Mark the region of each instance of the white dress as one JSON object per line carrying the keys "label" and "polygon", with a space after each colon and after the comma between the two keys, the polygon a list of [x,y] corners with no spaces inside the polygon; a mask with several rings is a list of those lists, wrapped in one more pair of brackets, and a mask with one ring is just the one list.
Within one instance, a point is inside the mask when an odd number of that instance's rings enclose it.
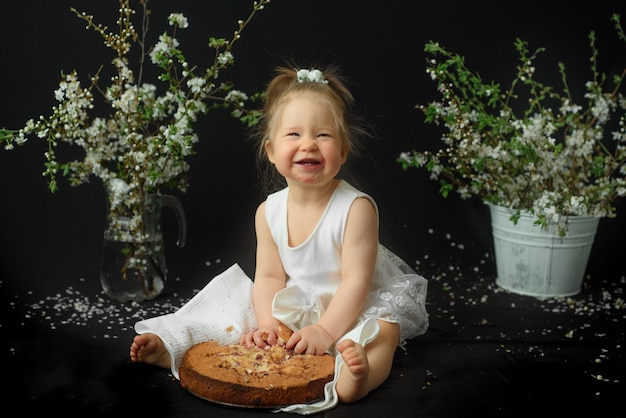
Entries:
{"label": "white dress", "polygon": [[[292,248],[288,244],[287,217],[287,196],[290,189],[286,188],[267,197],[266,205],[266,216],[271,233],[278,247],[283,266],[288,277],[287,286],[298,286],[308,296],[303,309],[317,309],[321,315],[341,282],[341,251],[346,223],[351,206],[355,199],[362,197],[369,199],[378,211],[375,201],[369,196],[342,180],[334,192],[322,216],[311,235],[302,244]],[[368,318],[376,318],[399,323],[401,330],[401,346],[409,339],[425,333],[428,327],[428,315],[426,309],[427,280],[417,274],[402,260],[379,243],[375,275],[371,286],[369,295],[357,323],[361,323]]]}
{"label": "white dress", "polygon": [[[323,313],[340,282],[340,256],[342,240],[349,209],[356,198],[367,197],[377,207],[372,198],[342,180],[330,200],[317,226],[309,238],[296,248],[287,245],[287,188],[268,196],[266,204],[266,214],[271,233],[279,248],[281,258],[288,277],[287,286],[275,295],[273,302],[273,315],[294,330],[315,323]],[[214,340],[221,344],[238,343],[241,336],[257,327],[252,300],[252,282],[238,265],[234,264],[207,284],[202,290],[175,312],[139,321],[135,325],[136,333],[157,333],[170,355],[172,374],[179,379],[178,368],[187,349],[199,342]],[[415,273],[404,261],[379,244],[375,275],[368,298],[353,328],[338,340],[349,338],[365,346],[377,337],[379,330],[376,319],[397,322],[401,329],[401,347],[408,339],[425,333],[429,325],[426,307],[427,280]],[[306,415],[332,409],[338,402],[335,388],[338,372],[343,363],[341,356],[336,353],[335,379],[325,386],[325,399],[309,404],[291,405],[278,410]]]}

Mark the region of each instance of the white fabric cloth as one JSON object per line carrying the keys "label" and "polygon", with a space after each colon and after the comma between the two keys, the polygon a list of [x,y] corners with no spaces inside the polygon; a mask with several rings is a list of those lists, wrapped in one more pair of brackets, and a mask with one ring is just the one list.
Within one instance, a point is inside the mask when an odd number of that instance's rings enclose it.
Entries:
{"label": "white fabric cloth", "polygon": [[220,275],[216,276],[198,293],[176,312],[155,317],[140,321],[135,324],[135,330],[138,334],[153,333],[159,336],[162,340],[171,357],[171,372],[178,379],[178,368],[186,351],[194,344],[210,340],[215,340],[222,344],[238,343],[243,334],[257,327],[257,322],[252,303],[252,281],[245,273],[238,264],[234,264]]}

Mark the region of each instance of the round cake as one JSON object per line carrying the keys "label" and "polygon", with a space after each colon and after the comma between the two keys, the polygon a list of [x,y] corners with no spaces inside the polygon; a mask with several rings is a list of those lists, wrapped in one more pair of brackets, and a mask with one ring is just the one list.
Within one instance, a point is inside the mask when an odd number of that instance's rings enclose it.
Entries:
{"label": "round cake", "polygon": [[279,333],[279,343],[262,349],[258,347],[248,348],[243,344],[220,345],[214,341],[202,342],[191,347],[185,354],[179,369],[180,384],[185,389],[197,396],[213,402],[234,406],[254,408],[274,408],[313,402],[324,398],[324,385],[334,379],[335,357],[329,354],[320,355],[296,354],[284,347],[288,337]]}

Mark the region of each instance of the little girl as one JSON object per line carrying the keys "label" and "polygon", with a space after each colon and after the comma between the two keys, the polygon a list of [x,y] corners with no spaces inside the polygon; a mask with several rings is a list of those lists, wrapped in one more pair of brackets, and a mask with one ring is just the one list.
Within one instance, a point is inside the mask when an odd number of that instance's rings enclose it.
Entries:
{"label": "little girl", "polygon": [[337,364],[333,390],[317,405],[294,405],[283,410],[308,413],[333,407],[337,402],[350,403],[361,399],[384,382],[390,373],[396,348],[408,339],[425,333],[428,327],[428,316],[425,305],[427,281],[378,242],[378,210],[374,200],[338,176],[359,134],[364,132],[352,113],[353,97],[333,67],[323,71],[281,67],[267,89],[263,117],[259,126],[259,161],[269,163],[266,173],[282,182],[279,190],[271,193],[256,211],[255,222],[257,240],[256,267],[253,283],[234,266],[209,282],[205,288],[175,313],[142,321],[136,324],[137,335],[130,348],[130,360],[170,367],[175,376],[183,354],[192,344],[210,339],[226,344],[237,342],[250,346],[276,343],[279,320],[295,330],[286,347],[298,353],[320,354],[337,351]]}

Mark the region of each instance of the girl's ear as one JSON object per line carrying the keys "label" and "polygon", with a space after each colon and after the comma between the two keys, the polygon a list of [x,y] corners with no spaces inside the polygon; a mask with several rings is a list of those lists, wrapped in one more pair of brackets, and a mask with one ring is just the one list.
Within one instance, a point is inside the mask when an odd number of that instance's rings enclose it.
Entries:
{"label": "girl's ear", "polygon": [[275,163],[274,158],[274,154],[272,145],[271,140],[269,140],[269,139],[265,141],[264,146],[268,160],[273,164]]}
{"label": "girl's ear", "polygon": [[342,147],[341,158],[341,164],[343,165],[346,161],[350,150],[350,146],[348,145],[346,145]]}

